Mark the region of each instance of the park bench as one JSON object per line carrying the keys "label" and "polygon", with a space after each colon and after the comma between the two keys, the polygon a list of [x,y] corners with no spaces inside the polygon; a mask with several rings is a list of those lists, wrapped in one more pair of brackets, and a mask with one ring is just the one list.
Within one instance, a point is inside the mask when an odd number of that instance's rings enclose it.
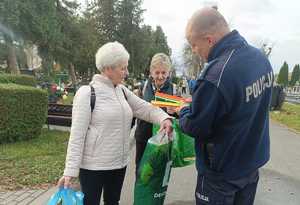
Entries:
{"label": "park bench", "polygon": [[72,105],[65,105],[53,103],[50,103],[49,102],[48,107],[47,125],[53,125],[66,126],[70,127],[71,126],[72,118]]}

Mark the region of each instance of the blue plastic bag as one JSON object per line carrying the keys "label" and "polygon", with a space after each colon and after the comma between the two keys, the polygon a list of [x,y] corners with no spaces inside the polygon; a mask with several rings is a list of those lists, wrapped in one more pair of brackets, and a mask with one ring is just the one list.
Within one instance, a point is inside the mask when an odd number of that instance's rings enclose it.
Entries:
{"label": "blue plastic bag", "polygon": [[83,205],[83,201],[84,195],[81,191],[75,192],[74,190],[70,189],[59,188],[59,190],[51,196],[50,200],[48,201],[47,205]]}

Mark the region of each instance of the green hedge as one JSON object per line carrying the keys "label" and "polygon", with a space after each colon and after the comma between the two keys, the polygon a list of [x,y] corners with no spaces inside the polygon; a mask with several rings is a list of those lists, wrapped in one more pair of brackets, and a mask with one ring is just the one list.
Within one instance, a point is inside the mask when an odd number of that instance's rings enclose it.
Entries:
{"label": "green hedge", "polygon": [[37,85],[37,81],[36,80],[33,76],[27,75],[22,75],[4,74],[0,74],[0,83],[6,83],[4,84],[11,83],[22,85],[31,86],[35,87]]}
{"label": "green hedge", "polygon": [[14,84],[0,84],[0,143],[8,142],[12,142],[34,138],[40,135],[42,126],[44,125],[46,119],[48,102],[47,92],[43,90],[27,86],[23,86]]}

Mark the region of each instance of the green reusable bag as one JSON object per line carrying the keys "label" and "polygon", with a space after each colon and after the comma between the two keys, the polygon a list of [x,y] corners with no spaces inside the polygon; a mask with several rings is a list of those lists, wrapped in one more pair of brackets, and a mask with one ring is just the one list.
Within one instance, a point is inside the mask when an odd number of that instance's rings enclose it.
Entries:
{"label": "green reusable bag", "polygon": [[147,145],[139,166],[137,179],[135,184],[134,195],[134,205],[163,205],[165,198],[168,186],[172,164],[171,155],[171,143],[166,135],[162,133],[158,133],[148,140]]}
{"label": "green reusable bag", "polygon": [[[173,139],[171,156],[173,161],[172,166],[174,168],[187,166],[195,163],[195,156],[194,139],[188,135],[184,134],[179,127],[179,125],[178,120],[173,120]],[[153,128],[153,134],[157,133],[159,129],[159,125],[154,125]]]}

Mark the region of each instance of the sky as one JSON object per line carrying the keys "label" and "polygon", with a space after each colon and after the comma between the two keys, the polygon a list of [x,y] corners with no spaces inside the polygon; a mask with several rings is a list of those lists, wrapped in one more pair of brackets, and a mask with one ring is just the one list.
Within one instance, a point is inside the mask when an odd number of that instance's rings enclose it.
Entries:
{"label": "sky", "polygon": [[231,29],[237,29],[246,39],[249,43],[259,48],[264,43],[268,43],[273,49],[270,58],[271,63],[274,69],[275,73],[278,73],[280,68],[284,61],[287,61],[291,73],[295,64],[300,64],[300,1],[294,0],[231,0],[208,1],[200,0],[144,0],[143,7],[146,10],[144,14],[144,23],[154,26],[161,25],[167,37],[168,43],[172,50],[172,55],[173,59],[180,59],[185,38],[184,36],[186,24],[191,15],[197,10],[204,6],[217,5],[219,10],[228,22]]}
{"label": "sky", "polygon": [[[212,0],[214,1],[206,0],[144,0],[142,8],[145,9],[144,16],[144,24],[151,25],[154,29],[158,24],[162,27],[167,37],[168,43],[172,50],[172,59],[180,63],[182,50],[185,40],[185,28],[188,20],[195,11],[205,6],[217,5],[219,10],[228,22],[232,30],[236,29],[244,36],[249,43],[257,47],[261,47],[262,43],[266,43],[273,47],[270,60],[275,72],[278,73],[280,68],[284,61],[287,61],[291,73],[295,64],[300,64],[300,22],[300,1],[296,0]],[[87,0],[78,0],[84,2]]]}

